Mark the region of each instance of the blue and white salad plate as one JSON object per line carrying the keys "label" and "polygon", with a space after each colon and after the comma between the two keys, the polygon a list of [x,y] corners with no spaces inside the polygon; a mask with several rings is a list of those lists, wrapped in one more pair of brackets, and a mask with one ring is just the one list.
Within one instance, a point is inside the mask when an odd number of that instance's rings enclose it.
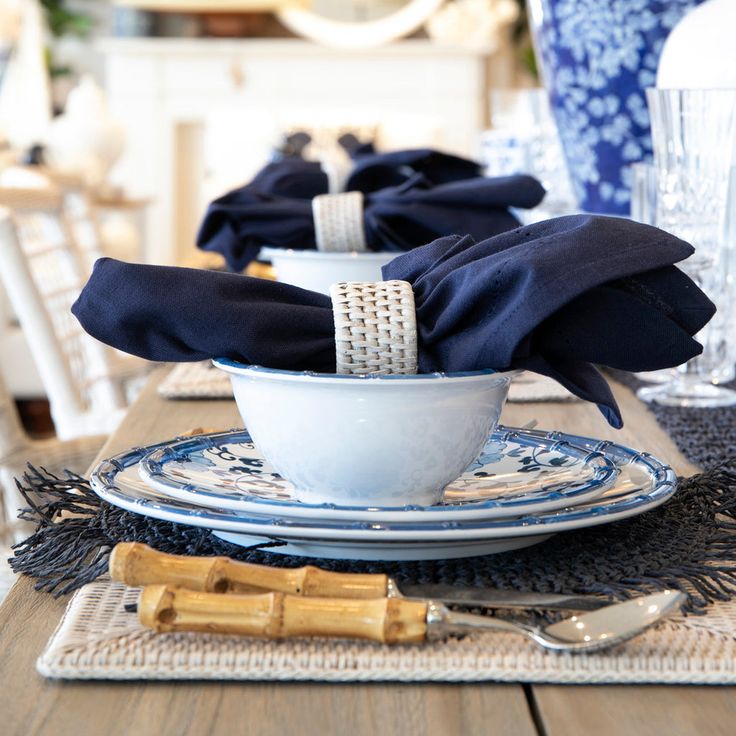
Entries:
{"label": "blue and white salad plate", "polygon": [[450,521],[503,518],[558,509],[593,500],[615,481],[618,472],[614,464],[602,454],[578,447],[567,441],[533,436],[522,430],[501,430],[493,433],[480,455],[459,478],[447,486],[441,503],[431,506],[409,506],[394,508],[305,504],[294,499],[294,486],[271,467],[244,429],[174,441],[151,451],[140,460],[139,471],[145,483],[167,496],[211,508],[234,510],[241,513],[305,519],[397,522]]}
{"label": "blue and white salad plate", "polygon": [[594,526],[624,519],[645,512],[665,502],[676,490],[676,477],[672,469],[652,456],[615,443],[557,433],[526,431],[525,435],[541,440],[562,441],[605,456],[618,468],[619,476],[597,499],[554,511],[505,518],[444,521],[429,517],[422,521],[390,522],[284,518],[222,510],[171,498],[150,487],[139,475],[138,464],[153,448],[135,449],[101,462],[91,477],[92,487],[101,498],[115,505],[145,516],[207,529],[227,541],[246,546],[269,544],[271,552],[313,557],[372,560],[423,560],[474,556],[518,549],[543,541],[555,533]]}

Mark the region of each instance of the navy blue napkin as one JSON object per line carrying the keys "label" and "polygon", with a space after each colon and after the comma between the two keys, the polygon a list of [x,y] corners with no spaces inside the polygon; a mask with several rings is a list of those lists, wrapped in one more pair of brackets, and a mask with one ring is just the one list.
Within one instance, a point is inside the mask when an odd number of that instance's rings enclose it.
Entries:
{"label": "navy blue napkin", "polygon": [[319,162],[308,161],[298,157],[284,157],[263,167],[248,184],[241,188],[242,190],[260,192],[264,194],[297,199],[310,199],[328,191],[328,179]]}
{"label": "navy blue napkin", "polygon": [[[597,403],[612,426],[622,426],[619,410],[606,382],[593,363],[637,371],[676,366],[702,352],[693,337],[715,313],[715,307],[693,282],[673,265],[693,253],[692,246],[658,229],[623,219],[580,215],[554,219],[518,229],[475,243],[471,237],[447,236],[397,257],[383,268],[383,278],[409,281],[414,289],[419,333],[419,372],[525,368],[553,377],[581,398]],[[87,332],[109,345],[155,361],[193,361],[219,356],[275,368],[329,372],[335,371],[334,324],[329,297],[292,286],[238,275],[168,267],[129,264],[102,258],[72,310]]]}
{"label": "navy blue napkin", "polygon": [[[430,149],[401,150],[383,153],[376,152],[372,144],[353,143],[349,137],[343,136],[346,148],[354,161],[354,166],[345,184],[346,191],[361,191],[365,193],[392,186],[398,186],[420,173],[431,184],[439,184],[482,176],[481,166],[473,161]],[[257,173],[244,188],[267,194],[291,198],[308,199],[328,192],[328,178],[319,162],[303,160],[300,148],[297,154],[281,154]],[[293,136],[286,141],[293,146]]]}
{"label": "navy blue napkin", "polygon": [[416,174],[420,174],[433,185],[443,184],[482,176],[482,168],[477,162],[431,149],[422,149],[400,150],[389,152],[376,152],[369,146],[360,146],[351,152],[354,164],[346,185],[346,190],[355,190],[367,193],[388,187],[400,185]]}
{"label": "navy blue napkin", "polygon": [[[545,190],[534,177],[521,175],[498,178],[475,178],[433,186],[421,175],[417,174],[402,185],[385,189],[366,195],[364,206],[364,226],[368,248],[374,251],[407,251],[441,236],[456,232],[468,233],[478,240],[518,227],[519,221],[509,212],[508,207],[532,208],[542,200]],[[316,244],[311,201],[268,195],[247,186],[235,190],[214,201],[208,208],[197,237],[197,247],[222,254],[232,270],[240,271],[256,258],[262,246],[302,249],[315,249]]]}

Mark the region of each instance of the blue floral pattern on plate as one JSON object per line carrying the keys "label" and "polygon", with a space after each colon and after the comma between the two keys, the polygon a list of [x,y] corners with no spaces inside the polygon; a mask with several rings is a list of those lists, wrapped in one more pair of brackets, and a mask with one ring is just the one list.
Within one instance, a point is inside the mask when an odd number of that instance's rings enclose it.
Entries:
{"label": "blue floral pattern on plate", "polygon": [[602,455],[563,441],[532,437],[522,430],[497,432],[491,436],[480,455],[458,479],[447,486],[440,504],[428,507],[378,508],[304,504],[294,499],[294,486],[269,465],[244,429],[173,441],[149,452],[140,463],[141,477],[153,488],[172,497],[216,508],[226,508],[245,513],[269,514],[286,517],[404,522],[430,515],[435,519],[498,518],[554,509],[590,500],[601,494],[616,478],[617,472],[613,464]]}
{"label": "blue floral pattern on plate", "polygon": [[532,430],[524,433],[541,441],[565,441],[606,456],[620,469],[619,478],[597,500],[546,513],[521,515],[513,518],[461,521],[436,521],[431,516],[420,522],[396,523],[377,523],[316,519],[290,519],[241,514],[230,510],[217,510],[170,498],[147,486],[138,475],[137,466],[148,450],[136,448],[99,463],[91,477],[92,488],[103,500],[141,515],[208,529],[218,532],[252,535],[259,540],[315,540],[325,544],[353,541],[360,544],[402,542],[425,548],[450,542],[469,544],[475,540],[506,539],[548,536],[555,533],[617,521],[642,513],[666,502],[676,490],[676,476],[671,468],[647,453],[641,453],[616,443],[554,432],[546,433]]}

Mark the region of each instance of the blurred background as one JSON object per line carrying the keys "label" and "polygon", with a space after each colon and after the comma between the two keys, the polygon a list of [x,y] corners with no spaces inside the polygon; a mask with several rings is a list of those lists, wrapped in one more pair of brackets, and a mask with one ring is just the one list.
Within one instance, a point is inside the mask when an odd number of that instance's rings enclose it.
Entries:
{"label": "blurred background", "polygon": [[[375,0],[0,0],[0,204],[9,214],[3,246],[0,295],[0,369],[6,390],[33,436],[53,432],[65,439],[109,430],[120,417],[108,419],[104,406],[126,407],[126,387],[109,387],[111,377],[141,374],[141,366],[125,365],[85,336],[68,311],[98,257],[107,255],[134,262],[222,268],[220,256],[194,247],[198,229],[210,201],[247,182],[269,162],[291,157],[318,162],[334,184],[351,167],[349,140],[380,152],[427,147],[477,160],[486,176],[531,173],[548,191],[540,206],[515,215],[525,222],[583,210],[655,222],[652,134],[644,89],[656,85],[680,88],[734,87],[728,26],[736,8],[730,0]],[[718,369],[710,370],[710,380],[722,382],[733,377],[732,348],[718,348]]]}
{"label": "blurred background", "polygon": [[[532,94],[538,82],[525,6],[521,0],[315,0],[311,3],[270,0],[120,0],[1,0],[0,7],[1,66],[0,91],[0,186],[25,189],[49,178],[68,193],[77,192],[77,226],[81,233],[87,219],[89,259],[102,254],[151,263],[201,265],[205,255],[194,247],[195,233],[210,200],[250,179],[294,132],[306,132],[310,140],[303,156],[340,165],[348,156],[337,140],[347,132],[381,150],[428,146],[474,158],[491,158],[494,174],[529,168],[517,140],[520,127],[531,126],[547,113],[545,97]],[[22,334],[6,301],[0,324],[0,364],[10,393],[20,400],[26,420],[44,416],[44,389]],[[489,130],[494,119],[499,128],[517,127],[511,136]],[[515,96],[513,89],[530,89],[530,95]]]}

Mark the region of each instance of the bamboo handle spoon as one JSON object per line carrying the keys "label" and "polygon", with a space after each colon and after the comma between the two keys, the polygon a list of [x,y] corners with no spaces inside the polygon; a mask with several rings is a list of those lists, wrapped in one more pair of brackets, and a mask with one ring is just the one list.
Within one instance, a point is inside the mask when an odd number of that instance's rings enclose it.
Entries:
{"label": "bamboo handle spoon", "polygon": [[188,631],[243,635],[271,639],[318,636],[367,639],[386,644],[418,643],[469,632],[497,630],[523,635],[545,649],[574,652],[607,648],[631,638],[680,608],[686,597],[680,592],[666,591],[611,605],[543,627],[537,627],[490,617],[449,611],[444,605],[431,601],[417,601],[398,598],[349,599],[311,598],[278,593],[225,596],[154,584],[143,589],[138,600],[138,616],[142,624],[159,632],[179,632]]}
{"label": "bamboo handle spoon", "polygon": [[109,562],[109,571],[112,579],[135,587],[158,584],[166,584],[204,592],[233,594],[276,592],[308,597],[366,599],[395,597],[429,599],[453,605],[496,608],[535,608],[549,610],[594,610],[606,605],[606,601],[594,596],[534,593],[433,584],[399,585],[386,574],[334,573],[310,566],[293,569],[276,568],[234,561],[226,557],[196,557],[161,553],[141,543],[119,543],[113,550]]}

